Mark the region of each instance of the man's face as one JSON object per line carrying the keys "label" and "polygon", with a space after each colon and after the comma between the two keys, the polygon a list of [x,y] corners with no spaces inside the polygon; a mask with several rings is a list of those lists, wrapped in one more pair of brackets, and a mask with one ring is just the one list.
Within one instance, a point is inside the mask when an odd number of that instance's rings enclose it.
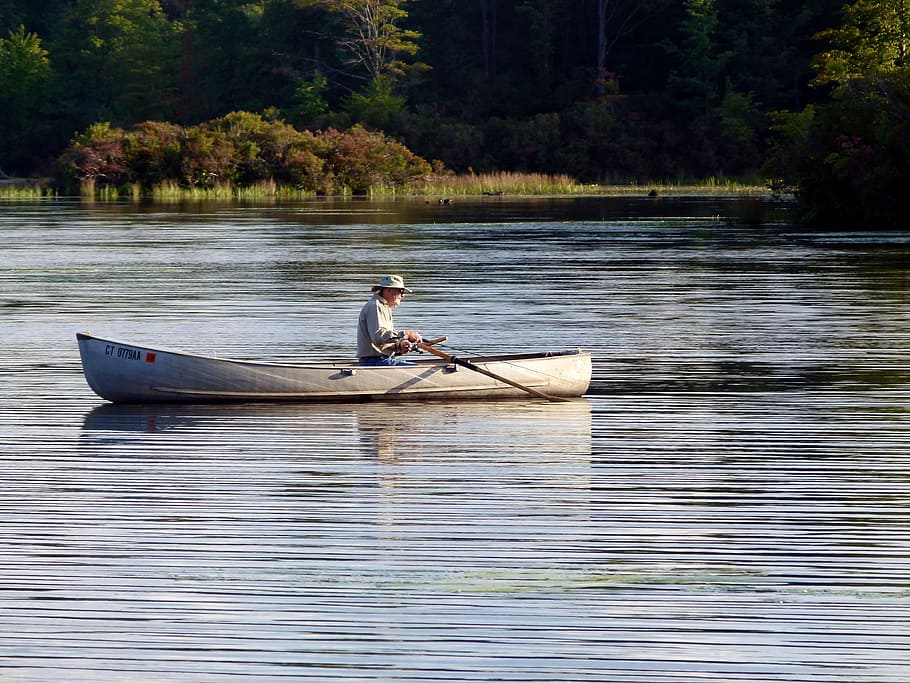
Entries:
{"label": "man's face", "polygon": [[383,288],[383,297],[390,307],[397,307],[402,301],[404,294],[403,290],[396,288]]}

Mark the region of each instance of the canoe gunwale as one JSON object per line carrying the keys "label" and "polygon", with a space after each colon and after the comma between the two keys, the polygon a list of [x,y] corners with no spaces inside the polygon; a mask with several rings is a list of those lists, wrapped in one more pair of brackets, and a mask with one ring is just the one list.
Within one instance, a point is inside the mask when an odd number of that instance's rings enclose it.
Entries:
{"label": "canoe gunwale", "polygon": [[[171,354],[189,358],[226,363],[283,368],[348,369],[362,370],[367,368],[380,370],[393,369],[396,366],[361,366],[357,361],[340,359],[301,363],[293,363],[218,356],[159,346],[154,347],[113,339],[99,337],[87,332],[80,332],[75,335],[78,341],[87,341],[104,342],[146,351]],[[506,362],[552,358],[584,353],[580,348],[571,350],[530,352],[508,354],[473,356],[451,355],[475,363]],[[409,356],[409,360],[420,365],[438,366],[439,365],[452,365],[447,361],[432,357]]]}

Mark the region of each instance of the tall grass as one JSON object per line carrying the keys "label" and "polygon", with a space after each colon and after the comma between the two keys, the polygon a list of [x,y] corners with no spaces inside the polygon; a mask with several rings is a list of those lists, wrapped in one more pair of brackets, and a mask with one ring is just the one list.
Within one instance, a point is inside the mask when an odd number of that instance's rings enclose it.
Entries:
{"label": "tall grass", "polygon": [[624,184],[618,183],[593,186],[596,194],[611,195],[648,194],[652,196],[675,195],[756,195],[769,193],[768,184],[757,179],[751,183],[727,178],[710,177],[702,180],[671,180],[655,181],[641,184],[634,182]]}
{"label": "tall grass", "polygon": [[[691,195],[756,195],[769,193],[767,186],[759,183],[751,184],[724,178],[713,177],[693,182],[667,180],[648,183],[583,184],[567,174],[501,172],[497,173],[433,175],[405,185],[374,185],[367,194],[377,199],[409,196],[432,197],[511,196],[515,197],[588,195],[619,196],[647,195],[653,197]],[[98,187],[91,181],[84,182],[79,190],[84,201],[114,201],[124,199],[139,201],[149,199],[154,202],[167,203],[190,201],[234,201],[255,202],[290,201],[314,197],[315,192],[277,183],[273,180],[261,181],[249,186],[240,186],[226,181],[209,187],[185,187],[171,180],[159,183],[147,190],[136,183],[117,188],[109,186]],[[6,196],[21,197],[41,196],[39,188],[19,186],[14,188],[0,187],[0,199]],[[344,187],[338,195],[351,196],[350,190]]]}
{"label": "tall grass", "polygon": [[52,188],[46,187],[40,184],[19,185],[11,184],[0,185],[0,200],[26,200],[48,198],[53,198],[57,196],[56,191]]}
{"label": "tall grass", "polygon": [[312,196],[316,193],[295,187],[278,185],[273,179],[259,182],[249,186],[237,186],[230,183],[218,183],[210,187],[184,187],[173,181],[167,181],[160,183],[153,187],[150,196],[154,201],[165,202],[194,201],[223,201],[234,200],[264,202],[280,199],[298,199]]}
{"label": "tall grass", "polygon": [[440,175],[406,186],[411,193],[429,195],[438,193],[458,196],[507,194],[514,195],[553,195],[580,194],[591,192],[594,186],[580,184],[573,177],[563,174],[519,173],[513,172],[490,173],[455,175]]}
{"label": "tall grass", "polygon": [[751,183],[716,177],[692,181],[663,181],[640,184],[635,182],[607,184],[583,184],[567,174],[551,174],[502,172],[475,174],[434,176],[404,188],[406,192],[418,195],[440,194],[444,196],[499,195],[535,196],[548,195],[642,195],[659,196],[663,195],[758,194],[767,193],[767,185],[759,181]]}

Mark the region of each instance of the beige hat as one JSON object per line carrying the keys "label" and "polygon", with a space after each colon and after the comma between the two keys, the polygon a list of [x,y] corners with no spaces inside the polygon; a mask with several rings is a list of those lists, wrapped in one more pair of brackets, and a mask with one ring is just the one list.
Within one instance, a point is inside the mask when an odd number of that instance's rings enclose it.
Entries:
{"label": "beige hat", "polygon": [[376,292],[384,288],[393,288],[400,289],[406,293],[412,293],[412,290],[406,287],[401,276],[395,275],[386,275],[381,277],[379,284],[375,285],[371,288],[371,291]]}

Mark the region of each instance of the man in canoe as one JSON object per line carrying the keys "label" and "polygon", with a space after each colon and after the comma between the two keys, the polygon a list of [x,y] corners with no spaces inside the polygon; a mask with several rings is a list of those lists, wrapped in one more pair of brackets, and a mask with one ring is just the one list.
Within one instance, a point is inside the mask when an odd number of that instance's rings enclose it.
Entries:
{"label": "man in canoe", "polygon": [[357,341],[357,353],[360,365],[389,365],[416,365],[397,356],[413,350],[422,340],[421,334],[414,330],[396,331],[391,310],[400,304],[404,295],[413,292],[405,286],[402,278],[397,275],[386,275],[381,277],[380,282],[372,287],[373,294],[363,307],[359,317]]}

